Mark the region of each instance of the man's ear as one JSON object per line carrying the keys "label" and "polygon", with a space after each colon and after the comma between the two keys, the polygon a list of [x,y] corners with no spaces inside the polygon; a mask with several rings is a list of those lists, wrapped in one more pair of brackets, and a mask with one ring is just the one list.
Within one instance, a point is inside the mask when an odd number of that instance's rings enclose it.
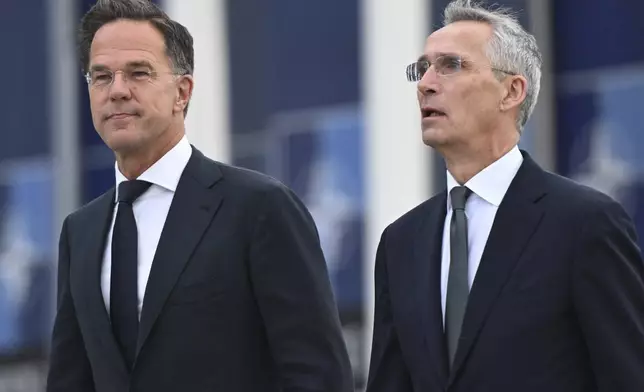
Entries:
{"label": "man's ear", "polygon": [[174,107],[174,112],[184,112],[184,110],[188,104],[192,95],[193,90],[194,86],[194,81],[192,75],[183,75],[178,77],[180,78],[177,84],[177,96]]}
{"label": "man's ear", "polygon": [[520,106],[526,98],[527,92],[527,81],[522,75],[510,75],[503,81],[504,87],[504,95],[500,104],[500,109],[503,111],[511,110]]}

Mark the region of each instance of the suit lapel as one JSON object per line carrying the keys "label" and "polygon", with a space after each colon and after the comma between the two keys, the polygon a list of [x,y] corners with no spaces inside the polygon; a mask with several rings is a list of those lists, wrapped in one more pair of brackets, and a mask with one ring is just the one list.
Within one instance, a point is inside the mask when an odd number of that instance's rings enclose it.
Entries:
{"label": "suit lapel", "polygon": [[428,215],[420,226],[415,247],[415,255],[417,268],[414,272],[415,286],[417,291],[416,295],[417,307],[420,311],[422,319],[422,333],[425,338],[425,345],[441,383],[445,385],[448,376],[447,359],[447,351],[443,332],[441,296],[441,253],[444,222],[446,211],[446,191],[429,201],[427,211]]}
{"label": "suit lapel", "polygon": [[541,221],[544,211],[538,203],[546,193],[542,183],[543,172],[529,156],[524,153],[524,161],[508,190],[497,212],[470,294],[464,321],[461,338],[450,377],[450,384],[453,382],[476,340],[488,314],[503,288],[522,253]]}
{"label": "suit lapel", "polygon": [[214,186],[221,177],[221,173],[216,164],[208,160],[195,148],[180,180],[165,223],[154,258],[145,293],[140,321],[137,356],[144,344],[168,297],[190,257],[213,218],[223,199],[223,192],[221,187]]}
{"label": "suit lapel", "polygon": [[78,266],[78,275],[74,275],[74,284],[81,286],[80,295],[76,295],[74,299],[78,304],[79,309],[83,309],[91,318],[90,322],[91,328],[85,328],[84,332],[96,335],[104,348],[103,354],[119,371],[127,373],[123,358],[114,337],[101,289],[101,269],[108,231],[111,225],[115,194],[113,188],[90,205],[86,214],[84,214],[85,220],[78,225],[82,228],[82,237],[79,237],[79,242],[73,245],[80,249],[76,265]]}

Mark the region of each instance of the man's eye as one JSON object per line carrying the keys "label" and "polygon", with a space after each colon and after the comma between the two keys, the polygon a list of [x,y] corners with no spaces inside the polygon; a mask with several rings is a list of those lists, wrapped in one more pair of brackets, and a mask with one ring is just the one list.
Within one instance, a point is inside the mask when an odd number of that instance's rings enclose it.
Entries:
{"label": "man's eye", "polygon": [[131,74],[133,78],[138,79],[142,79],[147,78],[150,76],[150,72],[148,71],[133,71]]}
{"label": "man's eye", "polygon": [[458,59],[450,58],[452,59],[445,59],[444,63],[444,67],[450,69],[456,69],[460,68],[461,63],[460,62]]}

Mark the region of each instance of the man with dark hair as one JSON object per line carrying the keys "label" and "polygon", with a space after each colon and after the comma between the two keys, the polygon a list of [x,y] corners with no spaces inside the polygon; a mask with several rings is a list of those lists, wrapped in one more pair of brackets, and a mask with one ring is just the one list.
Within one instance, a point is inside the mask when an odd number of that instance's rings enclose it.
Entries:
{"label": "man with dark hair", "polygon": [[93,121],[97,132],[116,157],[115,172],[116,186],[69,216],[63,222],[59,247],[58,306],[53,334],[47,392],[183,391],[268,392],[308,391],[353,392],[351,369],[316,227],[306,207],[291,190],[275,180],[261,174],[211,161],[190,145],[185,135],[184,120],[193,88],[193,49],[190,33],[147,0],[101,0],[83,17],[79,33],[82,67],[87,79]]}

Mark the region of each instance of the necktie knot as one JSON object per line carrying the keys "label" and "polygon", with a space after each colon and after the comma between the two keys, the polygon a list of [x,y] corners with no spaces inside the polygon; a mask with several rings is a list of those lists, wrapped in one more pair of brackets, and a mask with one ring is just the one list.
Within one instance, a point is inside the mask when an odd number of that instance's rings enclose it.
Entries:
{"label": "necktie knot", "polygon": [[151,186],[150,182],[139,180],[122,181],[118,187],[118,203],[122,202],[126,203],[131,204],[147,190]]}
{"label": "necktie knot", "polygon": [[450,192],[450,198],[453,211],[454,210],[464,210],[466,202],[468,198],[472,193],[470,189],[464,186],[455,186]]}

